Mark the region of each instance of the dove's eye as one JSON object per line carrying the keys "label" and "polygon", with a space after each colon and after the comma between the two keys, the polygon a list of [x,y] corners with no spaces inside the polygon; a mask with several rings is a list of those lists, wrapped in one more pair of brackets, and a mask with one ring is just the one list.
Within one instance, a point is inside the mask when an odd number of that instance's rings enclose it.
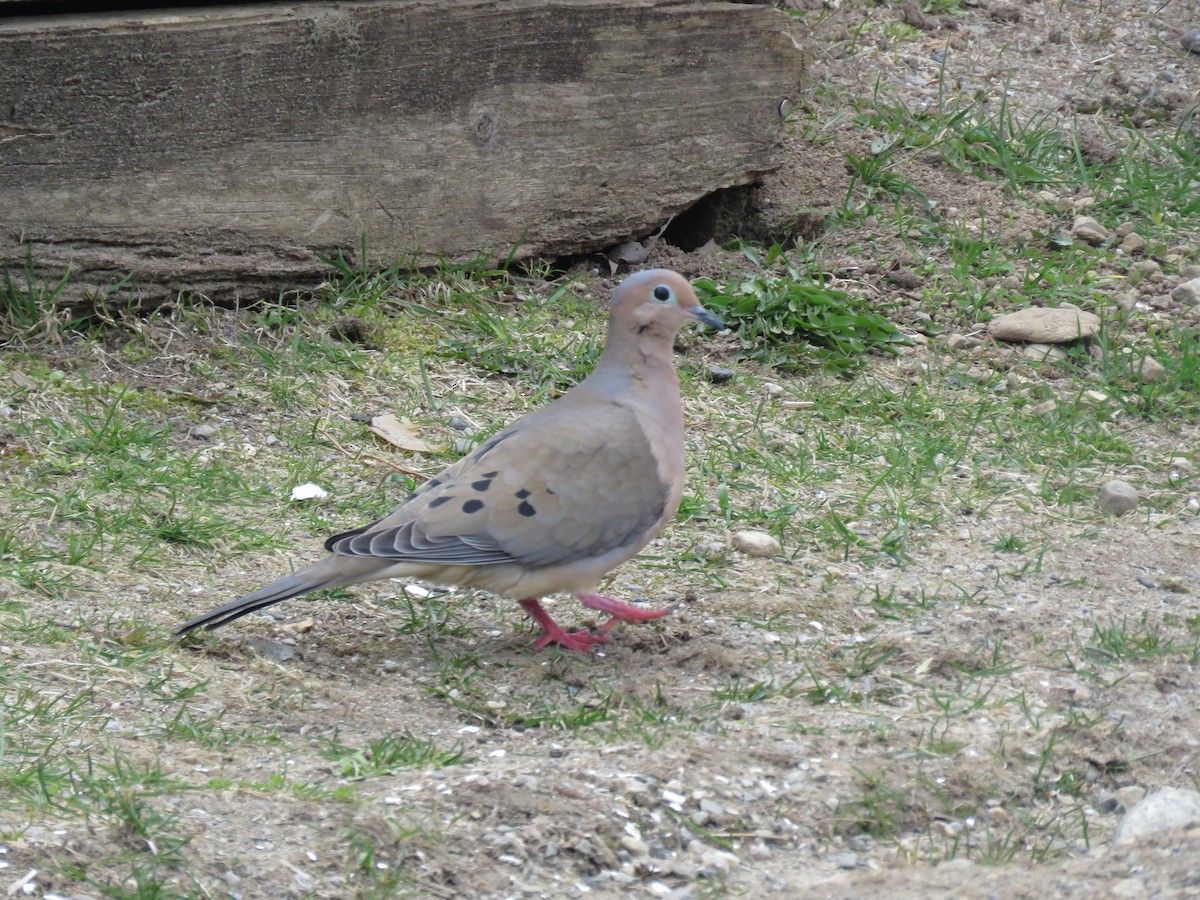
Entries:
{"label": "dove's eye", "polygon": [[675,298],[673,292],[667,285],[658,285],[653,289],[652,296],[657,300],[664,303],[669,302]]}

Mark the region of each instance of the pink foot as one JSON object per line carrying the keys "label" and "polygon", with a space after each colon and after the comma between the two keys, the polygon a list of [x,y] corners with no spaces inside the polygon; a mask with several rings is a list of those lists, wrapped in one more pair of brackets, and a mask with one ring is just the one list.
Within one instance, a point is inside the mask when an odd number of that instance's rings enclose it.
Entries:
{"label": "pink foot", "polygon": [[535,648],[541,648],[552,643],[571,649],[589,652],[595,644],[611,643],[611,639],[605,634],[588,631],[566,632],[558,625],[536,599],[519,600],[521,606],[543,627],[545,634],[535,642]]}
{"label": "pink foot", "polygon": [[610,630],[617,622],[626,622],[638,624],[659,619],[673,612],[673,607],[659,610],[648,610],[598,595],[592,594],[580,594],[576,596],[585,606],[613,616],[610,620],[599,627],[599,632],[603,634]]}

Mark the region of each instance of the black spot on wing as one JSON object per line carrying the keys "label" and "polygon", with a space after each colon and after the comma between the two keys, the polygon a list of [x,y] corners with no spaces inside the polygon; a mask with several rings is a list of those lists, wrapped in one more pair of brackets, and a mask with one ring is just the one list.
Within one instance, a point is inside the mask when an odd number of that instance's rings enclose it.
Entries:
{"label": "black spot on wing", "polygon": [[531,495],[530,491],[526,489],[520,489],[513,495],[518,499],[523,500],[527,498]]}
{"label": "black spot on wing", "polygon": [[518,507],[518,512],[525,517],[532,517],[536,515],[536,510],[527,500],[523,500]]}
{"label": "black spot on wing", "polygon": [[467,514],[475,513],[484,507],[483,501],[476,499],[472,499],[463,503],[462,507],[462,511]]}
{"label": "black spot on wing", "polygon": [[483,478],[472,483],[471,486],[476,492],[483,492],[487,491],[491,484],[491,480],[487,478]]}
{"label": "black spot on wing", "polygon": [[429,504],[429,508],[436,508],[448,502],[453,498],[448,495],[443,495],[432,500]]}

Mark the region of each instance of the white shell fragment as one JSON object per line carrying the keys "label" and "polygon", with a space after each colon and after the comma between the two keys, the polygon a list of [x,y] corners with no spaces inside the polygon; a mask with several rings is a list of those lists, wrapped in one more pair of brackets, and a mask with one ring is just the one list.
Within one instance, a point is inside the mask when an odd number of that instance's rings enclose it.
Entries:
{"label": "white shell fragment", "polygon": [[317,499],[322,499],[329,496],[328,491],[316,484],[310,482],[294,486],[290,494],[290,499],[295,502]]}

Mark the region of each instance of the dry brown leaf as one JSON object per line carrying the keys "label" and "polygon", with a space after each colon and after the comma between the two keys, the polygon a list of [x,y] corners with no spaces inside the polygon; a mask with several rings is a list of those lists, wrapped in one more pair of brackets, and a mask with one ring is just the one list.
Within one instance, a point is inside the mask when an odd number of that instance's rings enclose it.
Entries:
{"label": "dry brown leaf", "polygon": [[432,451],[431,447],[420,435],[417,426],[406,420],[399,420],[391,413],[372,417],[369,424],[370,430],[383,440],[401,449],[417,453],[427,453]]}

